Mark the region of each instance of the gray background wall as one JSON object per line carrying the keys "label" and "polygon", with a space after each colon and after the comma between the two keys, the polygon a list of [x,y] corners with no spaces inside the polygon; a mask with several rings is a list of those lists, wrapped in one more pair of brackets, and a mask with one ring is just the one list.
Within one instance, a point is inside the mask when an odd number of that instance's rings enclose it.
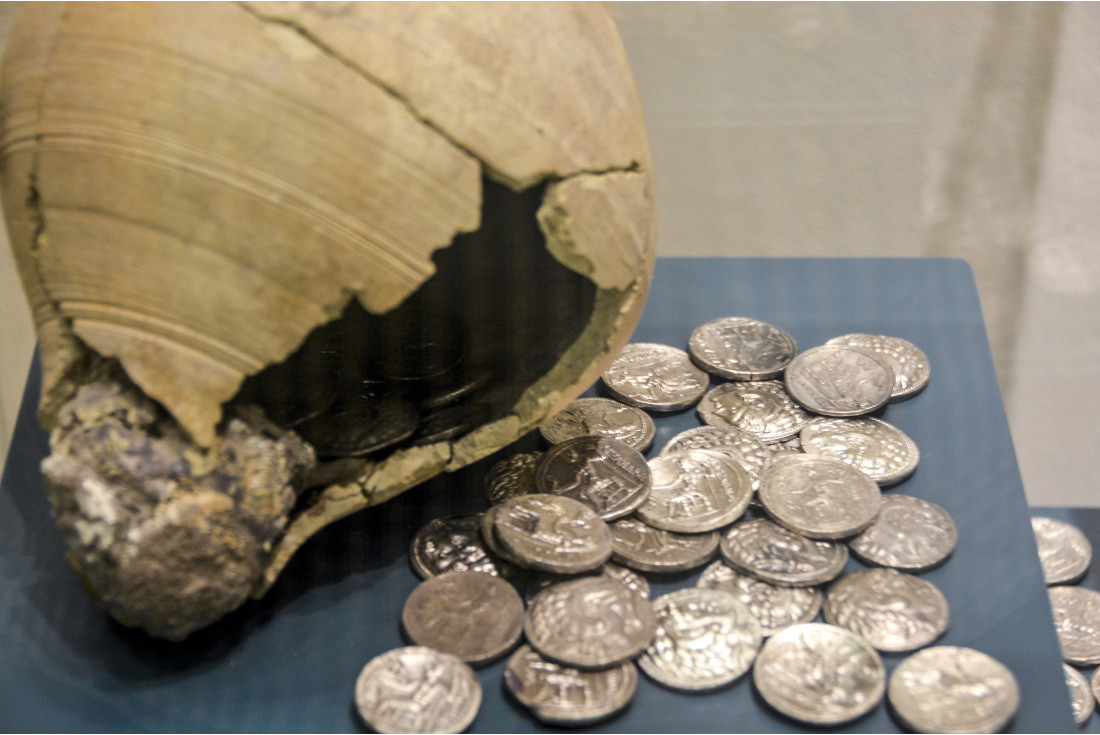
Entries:
{"label": "gray background wall", "polygon": [[[1100,178],[1100,5],[1045,3],[622,3],[611,4],[641,91],[658,175],[659,255],[957,256],[969,260],[976,274],[998,373],[1028,497],[1033,504],[1100,505],[1100,491],[1090,462],[1100,451],[1095,419],[1100,407],[1100,319],[1100,208],[1096,204]],[[6,453],[33,346],[33,330],[4,240],[0,245],[0,457]],[[0,34],[6,34],[17,4],[1,3]]]}

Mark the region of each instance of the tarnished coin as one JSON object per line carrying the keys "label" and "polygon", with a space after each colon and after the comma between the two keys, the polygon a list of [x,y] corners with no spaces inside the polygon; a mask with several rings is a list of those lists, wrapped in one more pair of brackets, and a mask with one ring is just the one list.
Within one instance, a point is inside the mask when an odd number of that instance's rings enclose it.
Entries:
{"label": "tarnished coin", "polygon": [[695,365],[687,353],[680,349],[667,345],[648,343],[627,344],[601,376],[605,386],[611,395],[624,403],[653,411],[673,411],[694,405],[709,387],[709,377],[706,372]]}
{"label": "tarnished coin", "polygon": [[667,453],[650,460],[651,486],[647,499],[635,511],[636,517],[648,525],[673,532],[696,533],[715,530],[731,523],[744,513],[753,495],[751,478],[739,463],[728,455],[707,450],[687,449]]}
{"label": "tarnished coin", "polygon": [[539,492],[568,497],[581,502],[592,508],[606,521],[626,516],[644,502],[650,490],[650,471],[645,459],[638,451],[620,441],[605,437],[583,436],[568,440],[549,449],[536,468],[535,482]]}
{"label": "tarnished coin", "polygon": [[768,637],[791,625],[810,622],[816,617],[822,605],[823,594],[815,588],[778,586],[737,572],[724,561],[716,561],[705,569],[697,582],[697,587],[720,590],[731,594],[744,604],[760,623],[763,636]]}
{"label": "tarnished coin", "polygon": [[815,413],[835,417],[852,417],[870,413],[888,403],[894,383],[893,372],[888,362],[880,355],[862,348],[834,344],[815,347],[799,354],[788,367],[784,376],[784,385],[791,398],[802,407]]}
{"label": "tarnished coin", "polygon": [[1090,543],[1085,535],[1074,525],[1049,517],[1036,516],[1031,519],[1033,530],[1036,538],[1040,560],[1046,584],[1051,585],[1072,584],[1080,580],[1086,573],[1091,563],[1092,552]]}
{"label": "tarnished coin", "polygon": [[418,427],[419,415],[413,405],[396,396],[377,400],[355,396],[350,399],[330,406],[326,411],[299,424],[295,429],[315,450],[318,456],[323,458],[342,457],[359,457],[392,445],[412,436]]}
{"label": "tarnished coin", "polygon": [[921,572],[934,568],[944,561],[954,550],[957,539],[956,527],[950,515],[940,506],[916,497],[897,494],[882,495],[881,509],[873,524],[864,531],[848,540],[848,545],[852,553],[868,564],[899,569],[910,572]]}
{"label": "tarnished coin", "polygon": [[900,662],[890,677],[888,697],[893,710],[908,727],[917,732],[942,733],[999,733],[1014,715],[1019,705],[1019,690],[1014,676],[1007,667],[986,654],[970,648],[949,646],[937,646],[918,651]]}
{"label": "tarnished coin", "polygon": [[907,399],[915,395],[925,388],[929,381],[931,372],[929,360],[923,351],[910,342],[901,338],[881,335],[854,333],[831,338],[825,344],[845,344],[870,350],[884,357],[890,363],[895,379],[890,401],[895,402]]}
{"label": "tarnished coin", "polygon": [[717,551],[720,536],[717,531],[690,534],[676,533],[655,528],[633,517],[628,517],[609,523],[612,539],[612,559],[625,566],[645,572],[675,572],[693,569],[709,561]]}
{"label": "tarnished coin", "polygon": [[[583,574],[587,576],[603,576],[612,581],[620,583],[643,598],[648,600],[650,596],[650,588],[646,579],[636,572],[626,567],[611,562],[607,562],[597,569]],[[552,585],[578,578],[577,575],[560,575],[544,573],[527,581],[524,598],[528,606],[539,593]]]}
{"label": "tarnished coin", "polygon": [[704,424],[714,427],[739,429],[754,435],[765,443],[784,441],[797,435],[803,426],[811,417],[792,400],[781,383],[773,381],[724,383],[708,391],[698,403],[697,412]]}
{"label": "tarnished coin", "polygon": [[477,514],[465,515],[435,519],[424,525],[414,536],[410,545],[410,562],[417,575],[425,579],[450,571],[475,571],[498,576],[503,570],[500,560],[496,559],[481,537],[480,528],[481,515]]}
{"label": "tarnished coin", "polygon": [[805,425],[800,432],[801,448],[804,453],[835,457],[863,472],[881,485],[895,484],[909,477],[915,470],[919,461],[919,452],[915,443],[900,429],[882,420],[869,417],[851,418],[817,418]]}
{"label": "tarnished coin", "polygon": [[885,670],[879,654],[867,641],[857,634],[834,625],[815,623],[807,623],[788,627],[774,635],[765,642],[754,665],[753,678],[757,689],[766,702],[780,712],[801,721],[817,725],[832,725],[854,720],[874,708],[882,699],[885,688]]}
{"label": "tarnished coin", "polygon": [[757,381],[778,378],[797,353],[796,341],[783,330],[765,322],[750,318],[736,317],[727,317],[710,321],[696,328],[689,337],[688,350],[692,359],[707,372],[732,380],[743,381]]}
{"label": "tarnished coin", "polygon": [[762,642],[761,624],[745,606],[732,595],[720,590],[700,588],[686,588],[661,596],[653,604],[657,619],[656,633],[653,641],[636,662],[643,672],[660,683],[673,689],[695,691],[717,688],[735,680],[749,670]]}
{"label": "tarnished coin", "polygon": [[799,533],[813,538],[838,539],[855,535],[872,525],[879,511],[882,495],[878,485],[866,475],[838,459],[825,456],[789,453],[775,458],[762,473],[758,497],[768,514],[779,523]]}
{"label": "tarnished coin", "polygon": [[749,575],[780,586],[808,587],[823,584],[840,575],[849,559],[848,549],[845,545],[829,541],[808,538],[766,519],[753,519],[736,524],[723,533],[719,546],[722,556],[733,568]]}
{"label": "tarnished coin", "polygon": [[929,645],[947,629],[949,620],[948,603],[942,593],[931,583],[909,574],[886,568],[871,568],[844,576],[832,583],[825,595],[823,614],[826,621],[860,634],[878,650],[886,652],[907,652]]}
{"label": "tarnished coin", "polygon": [[355,700],[358,711],[365,722],[378,733],[460,733],[470,725],[476,716],[481,703],[482,691],[476,675],[470,667],[455,656],[422,646],[411,646],[391,650],[374,658],[362,670],[355,685]]}
{"label": "tarnished coin", "polygon": [[1080,587],[1064,586],[1052,586],[1047,589],[1050,596],[1055,626],[1064,660],[1068,663],[1081,666],[1088,666],[1100,664],[1100,592]]}
{"label": "tarnished coin", "polygon": [[754,491],[758,488],[760,473],[772,457],[772,451],[755,435],[739,429],[705,426],[683,431],[669,440],[661,451],[661,455],[674,451],[685,449],[705,449],[729,454],[746,470],[752,479]]}
{"label": "tarnished coin", "polygon": [[1088,721],[1095,709],[1096,701],[1090,686],[1090,682],[1081,672],[1067,664],[1063,663],[1066,684],[1070,694],[1071,704],[1076,724],[1081,725]]}
{"label": "tarnished coin", "polygon": [[532,494],[509,499],[493,508],[493,534],[496,541],[507,553],[510,560],[525,568],[556,573],[570,574],[596,569],[610,558],[612,548],[610,532],[607,526],[592,509],[583,503],[565,496],[542,494]]}
{"label": "tarnished coin", "polygon": [[616,714],[628,704],[636,691],[637,674],[635,665],[629,661],[620,665],[598,670],[583,670],[559,664],[543,657],[526,643],[514,653],[509,660],[504,675],[505,684],[514,697],[540,721],[550,724],[573,726],[590,724]]}
{"label": "tarnished coin", "polygon": [[524,452],[512,455],[495,463],[487,472],[484,482],[484,494],[489,503],[495,505],[508,498],[537,492],[534,481],[535,469],[542,456],[543,452]]}
{"label": "tarnished coin", "polygon": [[606,398],[581,398],[573,401],[539,427],[540,434],[549,444],[556,445],[581,436],[603,436],[618,440],[642,453],[651,446],[655,433],[655,422],[644,410]]}
{"label": "tarnished coin", "polygon": [[553,585],[536,596],[526,613],[524,627],[528,642],[544,656],[560,663],[581,668],[600,668],[618,665],[639,655],[652,642],[656,629],[656,617],[651,603],[624,586],[603,577],[587,576]]}
{"label": "tarnished coin", "polygon": [[406,632],[414,643],[452,654],[470,664],[484,663],[501,657],[516,644],[521,636],[524,612],[523,602],[511,584],[495,576],[469,571],[455,571],[436,576],[421,583],[408,597],[402,611],[402,623]]}

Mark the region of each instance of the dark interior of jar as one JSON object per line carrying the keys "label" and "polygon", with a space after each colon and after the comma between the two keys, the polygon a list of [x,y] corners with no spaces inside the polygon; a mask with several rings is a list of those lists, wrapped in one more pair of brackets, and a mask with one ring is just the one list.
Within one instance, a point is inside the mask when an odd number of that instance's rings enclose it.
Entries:
{"label": "dark interior of jar", "polygon": [[482,224],[477,231],[457,236],[451,245],[434,253],[436,273],[398,307],[380,316],[368,312],[353,298],[340,318],[318,327],[288,359],[247,379],[232,403],[260,405],[271,420],[295,431],[312,444],[322,460],[383,456],[399,448],[458,438],[481,425],[505,416],[526,389],[556,364],[589,323],[597,292],[593,282],[560,264],[549,253],[535,216],[544,194],[541,185],[518,193],[485,179],[483,183]]}

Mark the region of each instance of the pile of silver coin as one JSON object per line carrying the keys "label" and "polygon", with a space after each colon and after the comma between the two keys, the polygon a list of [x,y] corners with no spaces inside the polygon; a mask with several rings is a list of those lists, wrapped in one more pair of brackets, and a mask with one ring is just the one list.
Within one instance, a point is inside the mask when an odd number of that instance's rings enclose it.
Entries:
{"label": "pile of silver coin", "polygon": [[[1018,708],[1019,692],[1011,671],[988,655],[969,648],[931,645],[948,629],[948,604],[940,590],[918,575],[945,562],[955,548],[956,527],[945,509],[925,500],[882,488],[903,482],[916,468],[920,453],[908,435],[881,418],[887,404],[913,397],[930,382],[925,353],[903,338],[851,333],[800,352],[786,331],[759,320],[732,316],[703,324],[691,333],[686,349],[649,343],[629,343],[602,376],[603,397],[578,399],[539,428],[548,450],[515,454],[495,464],[485,476],[486,512],[433,520],[416,534],[409,549],[413,570],[424,580],[405,604],[401,625],[413,644],[370,660],[357,681],[354,700],[364,721],[380,732],[460,732],[472,723],[481,699],[475,667],[510,654],[504,674],[505,689],[534,717],[545,723],[578,726],[611,717],[625,708],[636,690],[638,670],[667,689],[694,692],[724,687],[748,674],[764,703],[783,715],[813,725],[834,725],[860,718],[886,700],[903,726],[922,732],[998,732]],[[694,408],[703,426],[678,434],[647,461],[656,432],[652,414]],[[648,579],[697,571],[696,585],[650,600]],[[888,679],[879,652],[906,654]],[[849,554],[868,567],[844,576]]]}

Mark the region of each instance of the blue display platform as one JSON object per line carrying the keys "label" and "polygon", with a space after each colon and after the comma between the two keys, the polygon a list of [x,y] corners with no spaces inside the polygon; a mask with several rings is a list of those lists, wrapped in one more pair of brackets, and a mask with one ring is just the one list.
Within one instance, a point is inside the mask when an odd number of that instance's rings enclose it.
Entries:
{"label": "blue display platform", "polygon": [[[38,465],[47,452],[47,438],[33,418],[40,380],[34,364],[0,488],[0,730],[21,731],[357,732],[367,729],[355,713],[351,694],[357,673],[371,657],[404,643],[398,623],[402,604],[418,582],[405,555],[413,533],[432,517],[484,509],[480,483],[488,466],[508,453],[538,448],[537,434],[460,472],[434,479],[390,502],[331,525],[300,550],[270,593],[181,644],[160,643],[113,623],[100,610],[65,563],[63,541],[52,523]],[[921,450],[921,465],[910,479],[886,491],[919,496],[947,508],[959,528],[958,549],[943,566],[921,575],[944,592],[950,606],[951,626],[938,643],[978,648],[1005,663],[1018,679],[1022,705],[1008,729],[1014,732],[1074,732],[1058,648],[1023,491],[991,358],[973,277],[966,262],[944,259],[777,259],[659,258],[649,300],[633,340],[684,346],[693,327],[721,316],[749,316],[783,327],[803,350],[846,332],[882,333],[908,339],[926,352],[934,370],[929,388],[911,400],[887,406],[881,416],[910,435]],[[636,697],[622,715],[584,730],[614,732],[802,732],[812,728],[776,714],[755,693],[750,675],[719,691],[694,695],[671,692],[641,676]],[[503,691],[503,661],[479,670],[485,699],[471,732],[545,731]],[[866,716],[838,729],[845,732],[900,731],[884,701]],[[657,417],[658,432],[651,457],[678,431],[699,425],[693,410]],[[699,571],[653,582],[653,596],[695,583]],[[882,656],[890,671],[902,657]]]}

